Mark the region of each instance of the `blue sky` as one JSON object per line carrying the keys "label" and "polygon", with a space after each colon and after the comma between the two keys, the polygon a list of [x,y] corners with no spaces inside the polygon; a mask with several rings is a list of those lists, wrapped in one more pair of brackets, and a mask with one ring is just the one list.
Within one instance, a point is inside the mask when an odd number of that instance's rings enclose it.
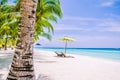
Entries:
{"label": "blue sky", "polygon": [[69,43],[68,46],[71,47],[89,48],[111,48],[115,47],[116,48],[120,48],[120,10],[120,0],[61,0],[61,5],[63,12],[63,18],[60,20],[58,20],[58,24],[53,24],[55,29],[55,33],[54,34],[51,42],[50,42],[46,39],[42,38],[38,41],[42,44],[42,47],[64,47],[64,43],[58,40],[58,38],[65,36],[69,36],[77,40],[77,41],[73,43]]}
{"label": "blue sky", "polygon": [[64,42],[59,41],[58,38],[65,36],[69,36],[77,40],[76,42],[70,43],[69,42],[68,47],[72,47],[89,48],[120,48],[120,0],[60,0],[63,13],[63,17],[61,20],[59,19],[57,24],[53,23],[55,31],[53,36],[52,34],[52,41],[50,41],[46,39],[41,37],[38,43],[41,43],[41,46],[44,47],[64,47]]}

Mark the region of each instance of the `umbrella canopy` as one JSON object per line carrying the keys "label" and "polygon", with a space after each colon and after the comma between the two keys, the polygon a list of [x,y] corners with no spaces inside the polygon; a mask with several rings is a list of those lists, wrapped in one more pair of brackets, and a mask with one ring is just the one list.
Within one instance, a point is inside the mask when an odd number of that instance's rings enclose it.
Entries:
{"label": "umbrella canopy", "polygon": [[67,36],[65,36],[61,38],[58,39],[65,42],[75,42],[76,40]]}
{"label": "umbrella canopy", "polygon": [[60,40],[64,42],[65,42],[65,54],[66,52],[67,46],[67,42],[75,42],[76,40],[67,36],[65,36],[61,38],[58,39]]}

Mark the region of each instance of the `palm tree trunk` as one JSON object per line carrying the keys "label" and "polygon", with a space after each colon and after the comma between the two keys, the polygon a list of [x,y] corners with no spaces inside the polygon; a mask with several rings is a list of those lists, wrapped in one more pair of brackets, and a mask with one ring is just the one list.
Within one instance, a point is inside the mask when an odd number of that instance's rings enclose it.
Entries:
{"label": "palm tree trunk", "polygon": [[8,75],[6,80],[35,80],[34,68],[33,63],[33,45],[34,41],[33,39],[34,31],[35,17],[36,11],[38,0],[20,0],[20,6],[21,4],[20,11],[21,15],[20,24],[18,31],[18,37],[17,44],[16,46],[14,55],[10,70],[9,71]]}
{"label": "palm tree trunk", "polygon": [[12,40],[11,49],[12,51],[14,47],[13,48],[14,44],[14,40]]}
{"label": "palm tree trunk", "polygon": [[5,42],[4,49],[7,50],[7,45],[8,39],[8,35],[6,35]]}

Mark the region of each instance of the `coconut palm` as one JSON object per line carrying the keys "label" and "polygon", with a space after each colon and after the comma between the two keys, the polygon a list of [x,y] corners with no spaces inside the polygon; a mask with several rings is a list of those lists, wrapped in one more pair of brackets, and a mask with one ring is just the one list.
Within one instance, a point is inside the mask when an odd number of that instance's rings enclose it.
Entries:
{"label": "coconut palm", "polygon": [[[35,35],[39,40],[39,36],[41,35],[47,37],[49,39],[51,39],[51,35],[49,34],[51,30],[53,33],[54,31],[52,24],[51,25],[50,21],[54,21],[57,22],[57,17],[61,18],[62,16],[62,12],[60,7],[60,3],[59,0],[38,0],[39,2],[38,3],[36,17],[35,33]],[[46,33],[44,28],[47,28],[48,32],[47,31]]]}
{"label": "coconut palm", "polygon": [[[7,20],[4,22],[4,24],[1,25],[1,27],[0,27],[0,34],[4,36],[3,39],[5,38],[6,40],[4,45],[5,45],[5,51],[7,49],[7,42],[8,42],[8,38],[11,37],[11,39],[14,39],[15,40],[15,38],[17,38],[17,32],[18,30],[17,29],[18,28],[16,25],[14,27],[13,24],[18,23],[18,21],[16,21],[15,19],[12,20],[12,19],[10,20],[10,17],[9,20]],[[8,21],[10,21],[8,22]],[[8,36],[10,36],[8,37]]]}
{"label": "coconut palm", "polygon": [[34,41],[33,40],[34,32],[35,18],[37,5],[38,1],[37,3],[38,0],[31,0],[25,1],[27,0],[21,0],[20,3],[21,7],[20,8],[20,12],[21,16],[20,20],[20,24],[18,32],[18,37],[17,44],[15,50],[15,52],[12,64],[8,75],[7,80],[35,80],[34,70],[33,65],[33,45]]}
{"label": "coconut palm", "polygon": [[[38,0],[28,0],[30,1],[23,0],[19,0],[20,2],[21,3],[17,4],[15,8],[14,9],[14,10],[18,10],[19,12],[19,8],[21,8],[20,11],[21,15],[20,22],[21,22],[20,26],[18,30],[18,37],[17,44],[14,55],[12,63],[10,70],[8,74],[7,80],[33,80],[35,79],[34,75],[33,60],[33,43],[34,31],[37,32],[37,35],[35,36],[39,35],[48,36],[49,33],[48,34],[45,34],[45,31],[43,27],[47,28],[48,30],[48,32],[52,31],[50,30],[54,31],[53,28],[54,27],[50,24],[49,20],[53,21],[57,21],[57,17],[56,15],[62,15],[60,14],[59,14],[58,9],[61,7],[57,4],[59,4],[59,1],[55,0],[53,1],[56,1],[56,4],[54,3],[57,7],[56,9],[52,8],[56,6],[52,6],[53,2],[52,1],[54,0],[48,0],[44,1],[44,4],[46,4],[45,8],[44,6],[43,9],[45,11],[42,11],[47,13],[45,14],[41,13],[36,14],[36,8],[38,12],[38,6],[41,1],[39,0],[39,3],[37,5],[37,1]],[[35,22],[39,25],[39,27],[36,27]],[[28,5],[29,3],[31,5]],[[42,9],[41,7],[40,11]],[[50,4],[49,6],[47,5]],[[54,14],[55,14],[55,15],[51,15]],[[27,2],[28,4],[26,4]],[[34,28],[35,25],[35,29]],[[45,17],[42,17],[43,16]],[[37,31],[36,29],[37,28]]]}
{"label": "coconut palm", "polygon": [[17,15],[20,14],[16,12],[12,12],[14,7],[14,6],[6,4],[1,6],[0,7],[0,23],[1,21],[0,26],[0,34],[5,37],[0,38],[3,39],[5,38],[5,43],[3,44],[5,48],[6,51],[7,47],[7,43],[9,39],[8,40],[8,36],[11,37],[12,37],[12,35],[13,31],[15,35],[15,31],[17,34],[17,30],[15,30],[17,26],[17,25],[14,24],[18,23],[18,19],[16,18],[20,17]]}
{"label": "coconut palm", "polygon": [[14,48],[15,47],[18,35],[18,27],[19,19],[20,15],[18,14],[16,14],[16,15],[10,23],[9,25],[11,29],[10,38],[11,44],[11,48]]}
{"label": "coconut palm", "polygon": [[[50,40],[51,39],[51,35],[50,31],[54,32],[52,31],[54,31],[52,24],[51,25],[50,21],[53,21],[57,22],[57,17],[61,18],[62,16],[62,12],[60,7],[60,3],[59,0],[40,0],[42,1],[38,0],[39,2],[38,3],[36,17],[36,19],[35,32],[34,37],[36,42],[39,38],[39,36],[41,36],[45,37]],[[18,2],[12,11],[12,12],[17,11],[19,12],[20,4],[20,0],[18,0]],[[46,29],[43,28],[47,28],[48,30],[46,33]],[[6,10],[5,8],[4,11]]]}
{"label": "coconut palm", "polygon": [[8,38],[9,35],[11,30],[9,26],[8,27],[7,23],[1,27],[0,32],[1,33],[3,33],[5,38],[5,42],[4,46],[5,50],[7,50],[7,46]]}
{"label": "coconut palm", "polygon": [[[51,36],[50,33],[51,35],[50,31],[54,32],[53,26],[52,25],[50,21],[57,22],[57,18],[61,18],[62,16],[62,11],[60,7],[60,3],[59,0],[38,0],[37,8],[36,15],[36,19],[35,30],[34,39],[36,42],[39,38],[39,36],[41,36],[45,37],[50,40],[51,38]],[[18,0],[18,1],[14,9],[15,11],[19,11],[20,5],[20,0]],[[48,31],[46,31],[47,28]]]}
{"label": "coconut palm", "polygon": [[65,36],[61,38],[58,39],[65,42],[65,52],[63,53],[66,53],[67,45],[68,42],[75,42],[76,40],[71,38],[67,36]]}
{"label": "coconut palm", "polygon": [[[57,22],[57,15],[60,19],[62,16],[62,12],[60,7],[60,3],[59,0],[38,0],[39,2],[37,8],[36,20],[35,31],[34,37],[35,43],[39,38],[39,36],[41,36],[45,37],[50,40],[51,40],[51,35],[50,31],[54,32],[52,31],[54,31],[52,24],[51,25],[50,21],[54,21]],[[10,14],[16,15],[15,13],[19,14],[18,11],[19,13],[20,4],[20,0],[18,0],[18,4],[17,2],[16,6],[8,5],[6,4],[1,7],[3,8],[0,8],[0,11],[3,13],[0,13],[5,15],[3,16],[4,15],[0,16],[3,18],[0,18],[1,23],[3,22],[4,24],[5,17],[10,16],[12,15]],[[45,32],[47,31],[43,28],[47,28],[48,30],[48,32]],[[19,25],[17,24],[14,26],[16,27]],[[5,1],[6,0],[2,0],[4,1],[4,4],[7,0]],[[18,12],[13,12],[16,11]],[[16,29],[15,31],[17,31]]]}

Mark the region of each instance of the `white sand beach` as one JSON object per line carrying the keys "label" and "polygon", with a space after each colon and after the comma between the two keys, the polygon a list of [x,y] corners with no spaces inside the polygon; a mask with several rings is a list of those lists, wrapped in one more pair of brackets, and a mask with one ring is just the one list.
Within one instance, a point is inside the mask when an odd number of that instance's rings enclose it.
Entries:
{"label": "white sand beach", "polygon": [[43,58],[41,60],[40,58],[35,60],[35,68],[37,76],[38,76],[38,73],[41,74],[41,78],[43,74],[43,76],[47,76],[51,79],[49,80],[120,80],[120,75],[119,77],[120,71],[120,62],[118,62],[107,60],[95,58],[84,56],[76,56],[74,55],[75,58],[64,58],[54,57],[57,55],[53,52],[49,52],[39,51],[40,54],[37,54]]}
{"label": "white sand beach", "polygon": [[[56,57],[56,54],[54,52],[46,51],[35,51],[34,62],[35,66],[34,64],[35,70],[36,78],[40,78],[36,80],[120,80],[120,63],[119,61],[115,61],[102,59],[90,57],[84,56],[82,56],[72,55],[76,58],[64,58]],[[2,69],[1,71],[0,69],[0,74],[6,74],[2,77],[4,78],[3,80],[5,79],[6,76],[8,71],[7,69]]]}

